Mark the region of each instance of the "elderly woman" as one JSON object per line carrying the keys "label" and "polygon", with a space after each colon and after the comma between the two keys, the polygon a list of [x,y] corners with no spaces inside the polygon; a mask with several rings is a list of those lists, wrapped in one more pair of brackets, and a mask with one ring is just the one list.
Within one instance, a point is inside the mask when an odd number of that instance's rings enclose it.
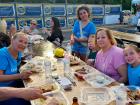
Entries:
{"label": "elderly woman", "polygon": [[73,34],[71,36],[72,52],[74,54],[80,58],[81,60],[85,61],[86,59],[86,57],[88,49],[88,40],[91,35],[95,35],[96,31],[96,27],[95,27],[94,23],[89,20],[90,14],[89,8],[85,6],[82,6],[78,8],[77,13],[78,20],[75,23],[73,29]]}
{"label": "elderly woman", "polygon": [[110,31],[106,29],[99,29],[96,34],[95,38],[95,42],[96,46],[98,46],[100,49],[97,54],[95,64],[96,69],[111,77],[119,82],[123,82],[122,83],[126,82],[127,78],[127,66],[124,58],[123,49],[120,48],[116,46],[116,42]]}
{"label": "elderly woman", "polygon": [[20,65],[21,59],[21,54],[22,56],[21,52],[24,51],[24,50],[27,46],[27,35],[24,33],[18,32],[20,33],[17,33],[12,37],[10,46],[9,47],[5,47],[1,49],[0,50],[0,59],[1,57],[0,66],[0,87],[7,86],[13,86],[17,85],[15,81],[15,80],[22,79],[27,79],[31,74],[31,72],[28,72],[18,73],[18,66]]}

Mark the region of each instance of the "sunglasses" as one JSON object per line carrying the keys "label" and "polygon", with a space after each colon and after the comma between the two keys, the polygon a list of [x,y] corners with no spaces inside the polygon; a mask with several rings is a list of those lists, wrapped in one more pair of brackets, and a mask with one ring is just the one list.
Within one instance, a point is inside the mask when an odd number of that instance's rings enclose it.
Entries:
{"label": "sunglasses", "polygon": [[31,23],[31,25],[37,25],[35,23]]}

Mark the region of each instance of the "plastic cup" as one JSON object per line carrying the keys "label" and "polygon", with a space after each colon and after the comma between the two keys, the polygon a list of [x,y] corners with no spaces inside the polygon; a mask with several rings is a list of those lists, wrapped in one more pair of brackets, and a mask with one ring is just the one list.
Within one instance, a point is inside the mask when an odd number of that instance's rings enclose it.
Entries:
{"label": "plastic cup", "polygon": [[51,70],[51,62],[47,60],[44,60],[44,65],[46,78],[50,78],[51,76],[52,71]]}

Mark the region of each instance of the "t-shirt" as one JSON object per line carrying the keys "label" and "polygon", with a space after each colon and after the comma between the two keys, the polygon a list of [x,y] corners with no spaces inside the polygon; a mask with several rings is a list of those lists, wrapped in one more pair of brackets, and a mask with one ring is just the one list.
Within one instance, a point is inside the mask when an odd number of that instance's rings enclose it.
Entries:
{"label": "t-shirt", "polygon": [[133,68],[132,66],[128,64],[128,75],[129,85],[131,85],[140,86],[140,65],[137,66]]}
{"label": "t-shirt", "polygon": [[56,41],[60,43],[61,44],[64,39],[62,32],[60,29],[58,29],[54,30],[51,34],[52,35],[48,37],[47,40],[49,40],[51,42]]}
{"label": "t-shirt", "polygon": [[140,17],[138,20],[137,26],[140,26]]}
{"label": "t-shirt", "polygon": [[33,35],[38,35],[39,33],[40,32],[36,29],[34,29],[28,34]]}
{"label": "t-shirt", "polygon": [[90,50],[90,52],[88,56],[88,59],[95,59],[96,57],[97,51],[94,51]]}
{"label": "t-shirt", "polygon": [[[86,38],[89,38],[89,36],[96,33],[96,28],[93,22],[89,22],[86,26],[82,28],[82,31],[83,35],[82,36]],[[80,52],[82,54],[86,54],[87,50],[88,47],[86,46],[82,46],[84,45],[79,42],[75,42],[72,48],[72,51]],[[73,33],[75,37],[80,38],[81,37],[80,32],[80,21],[77,20],[74,25],[73,29]]]}
{"label": "t-shirt", "polygon": [[[18,53],[18,57],[17,60],[14,58],[13,57],[10,53],[7,47],[3,47],[5,48],[0,49],[0,59],[1,57],[0,66],[0,70],[3,70],[4,71],[4,75],[8,75],[17,74],[18,72],[18,66],[20,65],[21,59],[21,52]],[[9,81],[7,82],[0,82],[0,87],[5,86],[10,86],[11,85],[13,81]]]}
{"label": "t-shirt", "polygon": [[120,68],[118,67],[126,63],[124,58],[123,49],[120,48],[116,46],[112,46],[108,51],[104,52],[101,50],[97,53],[96,57],[95,64],[96,69],[113,78],[116,80],[119,80],[120,76],[120,75],[117,69]]}

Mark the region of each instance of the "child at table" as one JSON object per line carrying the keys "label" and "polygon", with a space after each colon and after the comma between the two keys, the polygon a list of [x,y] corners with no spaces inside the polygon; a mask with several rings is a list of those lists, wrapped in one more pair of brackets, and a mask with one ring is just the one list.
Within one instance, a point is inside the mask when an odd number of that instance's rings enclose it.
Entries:
{"label": "child at table", "polygon": [[87,64],[91,66],[95,65],[94,64],[95,58],[96,58],[97,50],[95,46],[94,40],[94,36],[91,36],[88,41],[89,55],[88,53],[87,60]]}
{"label": "child at table", "polygon": [[140,50],[137,46],[133,45],[127,45],[124,50],[125,59],[128,64],[128,75],[129,85],[131,85],[140,86]]}

